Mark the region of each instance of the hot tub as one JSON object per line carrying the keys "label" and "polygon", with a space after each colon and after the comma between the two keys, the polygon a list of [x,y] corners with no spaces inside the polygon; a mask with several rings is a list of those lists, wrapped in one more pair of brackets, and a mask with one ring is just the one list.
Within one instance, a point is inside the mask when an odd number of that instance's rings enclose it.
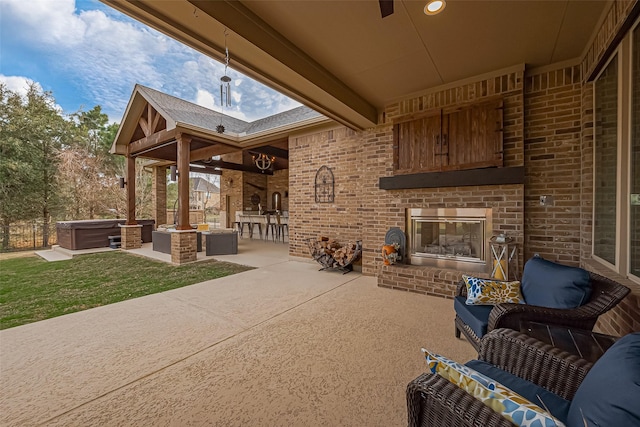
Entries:
{"label": "hot tub", "polygon": [[[121,235],[121,230],[120,225],[124,225],[125,219],[108,220],[88,220],[66,221],[57,222],[56,224],[58,245],[67,249],[74,250],[105,247],[109,247],[109,236]],[[137,220],[138,225],[142,225],[141,235],[143,243],[152,242],[152,233],[155,221],[151,219],[146,220]]]}

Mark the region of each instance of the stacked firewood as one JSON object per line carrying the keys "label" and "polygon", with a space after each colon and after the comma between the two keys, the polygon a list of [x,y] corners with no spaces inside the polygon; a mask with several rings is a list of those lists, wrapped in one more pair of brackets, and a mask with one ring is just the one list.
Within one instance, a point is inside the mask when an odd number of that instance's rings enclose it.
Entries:
{"label": "stacked firewood", "polygon": [[353,262],[358,248],[357,242],[349,242],[344,245],[342,245],[334,239],[330,239],[327,237],[321,236],[316,239],[311,239],[309,242],[309,250],[314,260],[324,267],[329,268],[343,267],[348,265]]}
{"label": "stacked firewood", "polygon": [[349,242],[343,246],[335,251],[333,255],[334,258],[338,264],[338,265],[343,266],[347,265],[353,262],[355,251],[356,253],[357,244],[354,242]]}

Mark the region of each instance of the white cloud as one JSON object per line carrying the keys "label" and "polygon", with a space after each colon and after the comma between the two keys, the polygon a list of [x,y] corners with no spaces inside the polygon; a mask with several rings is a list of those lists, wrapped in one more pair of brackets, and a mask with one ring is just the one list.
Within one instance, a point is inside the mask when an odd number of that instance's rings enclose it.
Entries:
{"label": "white cloud", "polygon": [[[219,95],[219,79],[224,73],[224,65],[185,46],[114,11],[92,10],[77,11],[75,0],[0,0],[2,8],[1,20],[7,34],[33,51],[41,51],[38,61],[48,61],[43,66],[57,71],[57,75],[63,74],[84,98],[94,100],[112,120],[120,120],[135,84],[139,83],[215,110]],[[228,74],[233,80],[233,106],[225,109],[224,114],[251,121],[301,105],[229,68]],[[56,82],[47,82],[46,86],[52,88],[55,96]]]}
{"label": "white cloud", "polygon": [[[0,83],[4,84],[8,90],[17,94],[20,96],[26,101],[26,96],[30,86],[34,84],[36,89],[39,93],[43,93],[44,91],[40,83],[34,81],[26,77],[22,76],[6,76],[0,73]],[[52,104],[53,108],[60,113],[63,113],[63,108],[57,104]]]}
{"label": "white cloud", "polygon": [[213,95],[209,92],[205,90],[198,89],[195,102],[196,104],[209,109],[215,110],[214,102],[215,102]]}
{"label": "white cloud", "polygon": [[34,82],[30,79],[26,77],[20,76],[6,76],[0,73],[0,83],[3,83],[6,87],[10,91],[18,94],[23,97],[26,96],[28,89],[31,84],[35,84],[38,89],[41,93],[43,90],[42,86],[38,83]]}
{"label": "white cloud", "polygon": [[[86,25],[74,15],[75,5],[75,0],[35,0],[26,2],[21,0],[3,0],[3,14],[11,16],[14,26],[21,26],[25,29],[15,34],[36,43],[43,43],[51,45],[60,45],[67,48],[82,41]],[[17,17],[18,22],[14,22]],[[46,34],[46,38],[41,37]]]}

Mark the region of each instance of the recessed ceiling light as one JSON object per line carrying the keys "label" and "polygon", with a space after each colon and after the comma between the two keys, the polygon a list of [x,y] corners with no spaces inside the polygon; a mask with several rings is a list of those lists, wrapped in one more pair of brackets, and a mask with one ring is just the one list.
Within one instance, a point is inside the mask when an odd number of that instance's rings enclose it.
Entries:
{"label": "recessed ceiling light", "polygon": [[439,13],[445,8],[446,4],[445,0],[432,0],[428,1],[424,8],[424,13],[427,15],[435,15]]}

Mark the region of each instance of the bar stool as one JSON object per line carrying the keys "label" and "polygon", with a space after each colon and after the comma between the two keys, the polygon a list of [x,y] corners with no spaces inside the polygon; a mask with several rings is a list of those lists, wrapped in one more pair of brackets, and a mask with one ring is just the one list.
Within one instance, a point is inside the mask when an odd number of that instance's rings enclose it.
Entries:
{"label": "bar stool", "polygon": [[252,221],[248,224],[250,224],[250,238],[253,238],[253,236],[255,225],[256,227],[257,225],[260,238],[261,240],[262,238],[262,224],[259,218],[258,217],[256,221]]}
{"label": "bar stool", "polygon": [[250,238],[252,235],[252,224],[250,220],[250,219],[243,217],[241,221],[239,223],[238,221],[239,227],[240,236],[242,239],[243,235],[243,231],[245,226],[249,227],[248,228],[249,236]]}
{"label": "bar stool", "polygon": [[284,237],[284,230],[286,229],[287,234],[287,238],[289,236],[288,225],[289,224],[283,223],[282,223],[280,214],[276,214],[276,223],[278,240],[280,240],[280,236],[282,236],[282,240],[283,244],[285,242]]}
{"label": "bar stool", "polygon": [[276,242],[275,241],[277,232],[277,224],[273,222],[272,221],[271,216],[268,212],[266,216],[265,239],[268,239],[269,232],[271,231],[272,241]]}

